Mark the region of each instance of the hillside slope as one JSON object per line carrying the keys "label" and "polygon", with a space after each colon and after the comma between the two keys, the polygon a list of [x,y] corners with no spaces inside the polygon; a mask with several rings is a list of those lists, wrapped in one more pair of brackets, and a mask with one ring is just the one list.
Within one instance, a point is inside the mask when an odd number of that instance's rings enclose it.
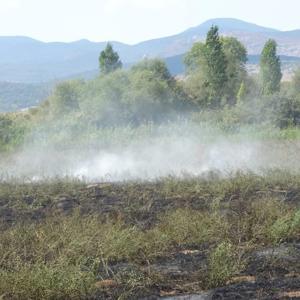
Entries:
{"label": "hillside slope", "polygon": [[[105,46],[107,42],[101,42],[97,43],[86,40],[82,40],[70,43],[66,43],[56,42],[46,43],[25,37],[0,37],[0,81],[30,82],[43,82],[53,80],[64,77],[69,77],[74,74],[86,72],[97,68],[99,54]],[[288,31],[285,32],[269,28],[262,27],[257,25],[234,19],[213,19],[205,22],[198,26],[189,29],[181,33],[168,37],[150,40],[133,45],[129,45],[118,42],[111,42],[119,53],[124,63],[133,63],[145,57],[170,57],[182,54],[189,50],[193,43],[196,41],[204,39],[207,31],[212,24],[219,25],[221,34],[226,35],[234,36],[240,39],[247,47],[249,54],[259,54],[265,42],[268,38],[274,38],[278,42],[280,55],[300,56],[300,30]]]}

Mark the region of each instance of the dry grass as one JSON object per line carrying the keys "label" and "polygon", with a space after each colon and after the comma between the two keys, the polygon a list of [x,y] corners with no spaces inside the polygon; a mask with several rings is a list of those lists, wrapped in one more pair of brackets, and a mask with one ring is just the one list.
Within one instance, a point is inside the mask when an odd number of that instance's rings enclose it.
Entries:
{"label": "dry grass", "polygon": [[[207,279],[199,278],[198,288],[215,287],[237,277],[245,262],[245,254],[258,247],[277,244],[285,240],[298,240],[300,236],[300,219],[299,202],[293,200],[296,193],[300,191],[300,177],[290,174],[288,179],[275,173],[271,176],[240,175],[227,179],[191,179],[180,181],[170,178],[154,183],[133,183],[118,185],[107,185],[104,189],[102,197],[110,197],[112,193],[123,200],[119,213],[105,217],[98,211],[85,213],[78,208],[70,214],[51,213],[38,221],[24,219],[3,227],[0,231],[0,294],[5,299],[82,299],[100,291],[113,291],[115,297],[130,298],[152,287],[162,285],[167,279],[164,275],[145,271],[145,267],[160,258],[169,256],[173,253],[182,253],[188,255],[204,248],[207,256],[207,274],[202,274]],[[91,191],[81,182],[58,182],[17,185],[10,183],[0,185],[0,201],[7,199],[6,205],[18,210],[33,210],[62,194],[74,197],[79,195],[81,206],[92,201],[81,197],[91,197]],[[115,271],[111,268],[115,264],[124,262],[134,267],[129,270]],[[139,226],[140,221],[132,222],[141,215],[152,220],[146,227]],[[26,206],[21,200],[29,196],[34,198],[33,203]],[[292,191],[294,196],[289,199],[288,192],[282,196],[281,190]]]}

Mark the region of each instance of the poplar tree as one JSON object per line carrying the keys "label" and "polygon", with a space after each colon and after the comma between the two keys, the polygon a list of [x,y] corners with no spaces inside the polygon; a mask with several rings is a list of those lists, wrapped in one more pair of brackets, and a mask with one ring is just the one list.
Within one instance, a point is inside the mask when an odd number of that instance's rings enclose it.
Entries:
{"label": "poplar tree", "polygon": [[262,88],[262,94],[269,95],[279,91],[280,89],[280,84],[282,76],[281,69],[281,65],[280,58],[277,54],[277,46],[276,41],[271,39],[266,42],[261,54],[260,65],[260,77]]}
{"label": "poplar tree", "polygon": [[222,42],[219,36],[218,27],[216,26],[212,26],[207,34],[205,45],[205,55],[207,67],[206,73],[208,84],[210,88],[210,97],[216,102],[215,105],[218,106],[226,85],[227,80],[227,76],[226,72],[227,68],[227,63],[225,54],[223,48]]}

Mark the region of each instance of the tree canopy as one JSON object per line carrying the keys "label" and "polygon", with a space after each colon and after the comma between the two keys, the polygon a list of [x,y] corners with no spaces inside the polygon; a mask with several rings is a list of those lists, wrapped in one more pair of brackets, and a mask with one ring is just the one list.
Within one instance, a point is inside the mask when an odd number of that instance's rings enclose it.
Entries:
{"label": "tree canopy", "polygon": [[187,86],[189,94],[194,95],[195,101],[202,105],[210,107],[219,107],[223,104],[235,104],[237,96],[242,84],[246,79],[247,75],[245,64],[247,60],[247,51],[243,45],[235,38],[231,37],[218,37],[218,27],[212,27],[208,33],[207,38],[205,43],[197,42],[187,54],[185,58],[185,65],[186,63],[189,78]]}
{"label": "tree canopy", "polygon": [[269,95],[279,91],[280,89],[280,84],[282,76],[281,69],[281,65],[280,58],[277,54],[277,42],[271,39],[266,42],[261,54],[260,67],[260,76],[262,88],[262,94]]}
{"label": "tree canopy", "polygon": [[99,57],[99,65],[101,72],[101,73],[106,74],[116,70],[122,67],[122,63],[119,57],[118,53],[113,50],[113,47],[109,42],[106,47],[101,53]]}
{"label": "tree canopy", "polygon": [[209,87],[209,92],[210,100],[214,102],[216,106],[219,106],[219,100],[225,87],[225,85],[228,79],[226,71],[227,67],[227,62],[221,40],[219,36],[218,30],[218,26],[212,26],[207,34],[204,51],[207,67],[206,73],[207,77],[207,83]]}

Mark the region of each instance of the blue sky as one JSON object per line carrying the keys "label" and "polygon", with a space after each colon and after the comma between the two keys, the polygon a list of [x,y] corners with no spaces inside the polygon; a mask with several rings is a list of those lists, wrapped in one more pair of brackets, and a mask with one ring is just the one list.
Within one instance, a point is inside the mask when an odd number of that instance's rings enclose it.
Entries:
{"label": "blue sky", "polygon": [[84,38],[94,41],[116,40],[130,44],[149,39],[175,34],[188,28],[199,24],[211,18],[224,17],[238,18],[261,25],[284,30],[300,29],[300,0],[0,0],[0,35],[25,35],[45,41],[72,41]]}

